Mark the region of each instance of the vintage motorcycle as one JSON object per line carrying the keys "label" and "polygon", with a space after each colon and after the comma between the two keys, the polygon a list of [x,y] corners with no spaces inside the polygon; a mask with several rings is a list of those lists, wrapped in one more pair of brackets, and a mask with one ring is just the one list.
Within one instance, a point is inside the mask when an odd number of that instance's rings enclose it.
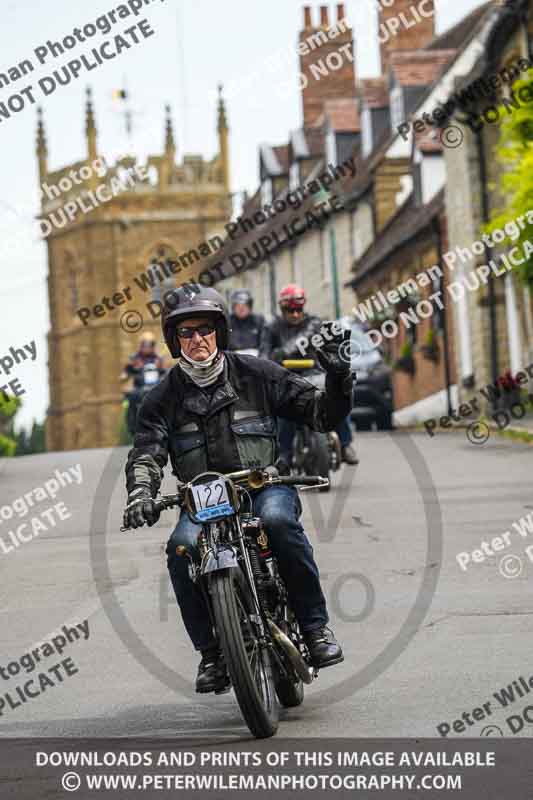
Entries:
{"label": "vintage motorcycle", "polygon": [[184,546],[177,547],[177,555],[189,560],[189,574],[205,596],[212,623],[222,651],[226,668],[245,722],[256,739],[275,735],[278,726],[279,706],[292,707],[301,705],[304,695],[303,684],[310,684],[317,675],[288,600],[286,589],[260,519],[252,514],[252,491],[275,485],[323,487],[328,480],[315,476],[280,476],[272,466],[266,470],[247,470],[226,474],[208,472],[200,474],[188,483],[180,486],[177,494],[162,497],[155,502],[160,511],[181,505],[201,528],[197,543],[200,559],[198,564]]}
{"label": "vintage motorcycle", "polygon": [[[341,446],[338,434],[334,431],[323,433],[311,430],[307,425],[298,425],[293,444],[293,455],[291,467],[295,474],[311,475],[316,474],[328,478],[328,482],[320,491],[330,491],[330,472],[338,470],[342,464]],[[285,359],[281,363],[285,368],[301,372],[310,371],[304,378],[321,390],[325,389],[325,373],[317,370],[314,359]]]}

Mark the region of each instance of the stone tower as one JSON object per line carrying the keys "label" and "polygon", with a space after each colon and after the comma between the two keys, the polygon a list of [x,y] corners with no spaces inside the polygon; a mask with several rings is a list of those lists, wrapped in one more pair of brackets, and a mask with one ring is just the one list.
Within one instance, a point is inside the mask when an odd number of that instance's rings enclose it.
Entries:
{"label": "stone tower", "polygon": [[[85,124],[87,152],[85,158],[55,171],[48,170],[48,151],[42,112],[38,113],[37,154],[42,194],[40,225],[48,247],[48,289],[51,327],[48,336],[50,399],[46,428],[48,450],[60,450],[117,445],[122,415],[122,388],[119,377],[129,355],[136,351],[141,324],[161,338],[154,300],[171,287],[193,277],[201,270],[204,253],[213,251],[223,241],[219,235],[231,213],[229,178],[229,134],[221,88],[218,110],[219,154],[207,161],[200,155],[185,155],[180,165],[176,163],[176,149],[169,106],[161,133],[164,141],[163,154],[150,156],[143,166],[132,156],[122,157],[111,167],[98,152],[98,136],[91,94],[87,89]],[[173,264],[175,268],[161,271],[161,265]]]}

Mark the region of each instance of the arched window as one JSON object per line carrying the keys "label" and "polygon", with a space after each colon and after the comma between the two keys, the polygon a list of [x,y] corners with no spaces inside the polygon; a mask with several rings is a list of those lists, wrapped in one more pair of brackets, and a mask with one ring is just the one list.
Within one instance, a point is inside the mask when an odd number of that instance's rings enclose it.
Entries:
{"label": "arched window", "polygon": [[177,287],[176,275],[172,271],[172,263],[177,261],[176,250],[165,245],[159,245],[150,260],[148,271],[153,281],[152,294],[152,300],[157,301],[161,301],[164,297],[167,292]]}

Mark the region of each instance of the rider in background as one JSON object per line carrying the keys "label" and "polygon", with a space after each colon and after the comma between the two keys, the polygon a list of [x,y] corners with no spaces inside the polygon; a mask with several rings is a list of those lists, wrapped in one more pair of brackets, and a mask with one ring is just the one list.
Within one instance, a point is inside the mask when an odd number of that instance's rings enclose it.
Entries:
{"label": "rider in background", "polygon": [[262,315],[253,313],[253,298],[251,292],[245,289],[240,289],[233,292],[231,298],[232,312],[230,316],[231,334],[228,349],[251,355],[258,355],[262,333],[266,321]]}
{"label": "rider in background", "polygon": [[[317,316],[305,312],[306,295],[304,289],[295,284],[289,284],[280,291],[278,298],[281,315],[264,327],[260,347],[260,355],[279,363],[286,359],[303,359],[301,352],[296,346],[296,341],[303,336],[310,341],[312,336],[320,331],[322,320]],[[349,417],[342,420],[336,429],[342,447],[342,461],[353,466],[359,463],[355,450],[352,444],[353,438]],[[296,429],[295,423],[285,419],[278,422],[280,450],[280,459],[288,466],[292,460],[292,446]],[[317,362],[312,345],[308,346],[306,357],[313,359]]]}
{"label": "rider in background", "polygon": [[138,408],[146,392],[159,382],[166,372],[162,358],[158,355],[156,350],[157,340],[154,334],[148,331],[143,333],[140,338],[137,352],[131,355],[121,375],[121,382],[129,382],[125,390],[129,402],[127,424],[130,434],[134,433]]}

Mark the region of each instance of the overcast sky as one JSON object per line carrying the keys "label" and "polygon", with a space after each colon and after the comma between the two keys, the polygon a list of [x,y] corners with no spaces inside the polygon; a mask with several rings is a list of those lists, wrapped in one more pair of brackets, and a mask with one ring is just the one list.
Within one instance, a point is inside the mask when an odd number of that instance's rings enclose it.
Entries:
{"label": "overcast sky", "polygon": [[[83,70],[78,79],[47,97],[35,92],[44,109],[51,170],[85,157],[84,90],[89,83],[93,86],[100,152],[109,160],[130,147],[141,156],[161,151],[163,139],[163,106],[171,103],[177,138],[179,161],[185,151],[211,157],[216,151],[216,85],[224,82],[228,92],[227,108],[230,127],[232,191],[257,188],[257,149],[260,142],[285,143],[289,130],[301,124],[300,111],[296,88],[298,65],[295,49],[303,15],[301,0],[271,0],[267,3],[245,0],[217,3],[210,0],[155,0],[136,20],[146,17],[156,34],[88,73]],[[6,379],[19,378],[26,391],[18,421],[24,425],[44,418],[48,401],[46,335],[49,328],[46,283],[46,246],[29,236],[25,220],[38,209],[38,181],[35,154],[36,107],[30,105],[9,120],[0,120],[0,257],[3,301],[0,316],[0,359],[12,346],[19,347],[36,340],[37,360],[19,367]],[[53,4],[34,0],[3,0],[0,58],[0,73],[29,57],[37,65],[33,50],[51,40],[58,40],[121,4],[116,0],[54,0]],[[372,0],[350,0],[345,5],[357,39],[357,73],[361,78],[378,74],[377,23]],[[436,0],[438,34],[482,2],[478,0]],[[111,91],[125,84],[131,94],[135,130],[130,146],[125,136],[123,117],[111,99]],[[0,88],[0,102],[7,100],[11,94],[65,64],[65,58],[52,59],[10,87]],[[136,22],[132,17],[120,21],[106,37],[101,35],[77,46],[69,57],[73,58]],[[273,71],[264,64],[282,52],[288,54],[279,70]],[[0,373],[0,386],[7,377]]]}

